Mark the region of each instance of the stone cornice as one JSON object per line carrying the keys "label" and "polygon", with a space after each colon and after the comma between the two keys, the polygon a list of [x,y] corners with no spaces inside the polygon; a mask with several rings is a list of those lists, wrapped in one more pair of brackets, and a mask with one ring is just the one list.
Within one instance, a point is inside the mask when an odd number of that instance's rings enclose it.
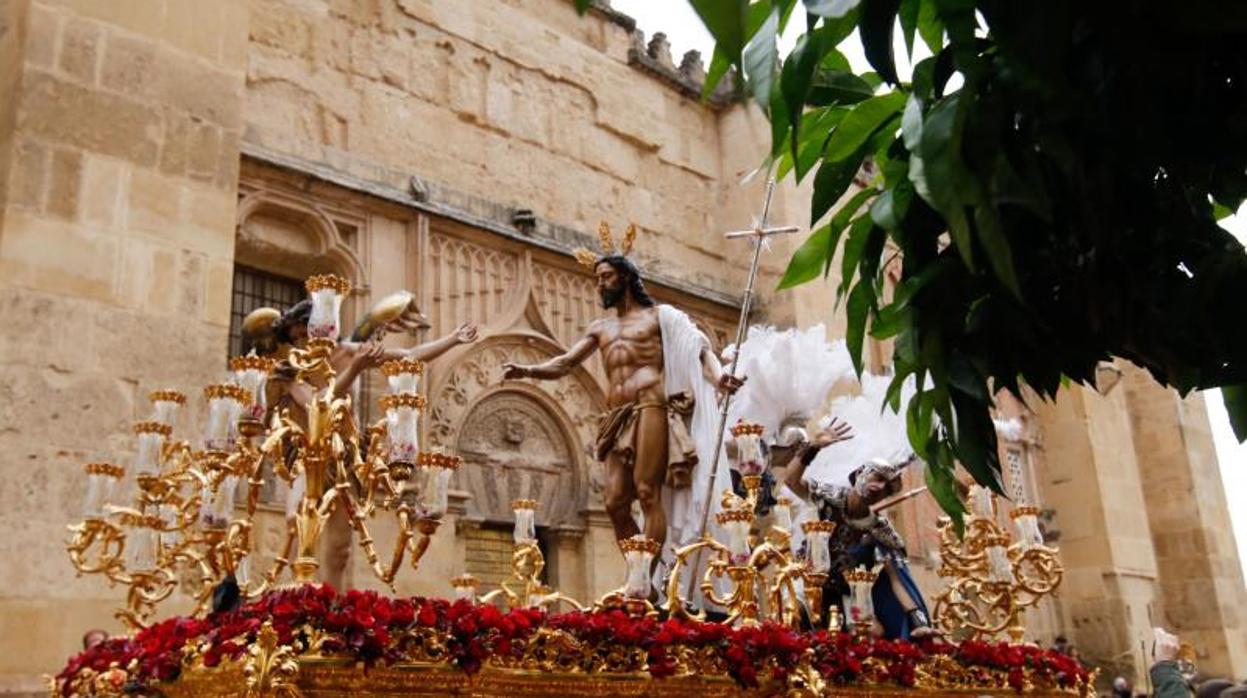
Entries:
{"label": "stone cornice", "polygon": [[[403,190],[387,183],[364,179],[320,162],[314,162],[272,150],[244,140],[239,149],[244,157],[263,164],[290,171],[389,202],[445,218],[548,251],[568,256],[578,247],[597,248],[596,235],[533,216],[530,229],[527,217],[525,227],[533,232],[522,232],[512,221],[517,208],[450,189],[420,177],[412,177],[412,189]],[[697,297],[734,310],[739,309],[742,300],[735,294],[661,274],[642,271],[645,281]],[[395,179],[402,177],[401,173],[393,173]]]}

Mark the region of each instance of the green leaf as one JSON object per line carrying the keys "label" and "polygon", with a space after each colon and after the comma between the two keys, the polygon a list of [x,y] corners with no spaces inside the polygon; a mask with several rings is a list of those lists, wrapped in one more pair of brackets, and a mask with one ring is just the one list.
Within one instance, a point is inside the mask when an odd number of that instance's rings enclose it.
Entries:
{"label": "green leaf", "polygon": [[898,14],[906,47],[907,54],[912,60],[915,32],[916,32],[921,0],[901,0]]}
{"label": "green leaf", "polygon": [[787,107],[780,90],[779,82],[773,83],[770,105],[770,115],[772,138],[772,157],[777,157],[784,152],[785,146],[789,144],[791,129],[787,111]]}
{"label": "green leaf", "polygon": [[708,99],[731,66],[732,61],[721,45],[716,43],[706,75],[701,95],[703,100]]}
{"label": "green leaf", "polygon": [[964,210],[966,202],[979,198],[977,189],[980,185],[966,172],[960,151],[962,120],[959,108],[959,93],[944,99],[929,112],[922,126],[917,157],[911,159],[909,177],[919,195],[943,215],[958,252],[968,268],[974,271],[971,230]]}
{"label": "green leaf", "polygon": [[975,215],[975,230],[988,258],[988,262],[999,280],[1017,297],[1021,298],[1021,290],[1015,269],[1011,247],[1000,228],[1000,222],[993,207],[985,204],[977,207]]}
{"label": "green leaf", "polygon": [[862,0],[859,32],[867,61],[888,84],[899,85],[899,80],[896,71],[892,37],[899,7],[900,0]]}
{"label": "green leaf", "polygon": [[748,86],[758,104],[766,109],[772,95],[772,85],[778,64],[777,41],[781,12],[777,5],[767,16],[758,30],[743,49],[742,68]]}
{"label": "green leaf", "polygon": [[910,374],[910,370],[898,370],[891,380],[885,394],[884,404],[892,409],[894,413],[899,413],[901,408],[901,396],[902,390],[907,378]]}
{"label": "green leaf", "polygon": [[863,155],[860,151],[843,160],[832,162],[825,160],[819,168],[814,180],[814,187],[811,212],[811,226],[815,225],[832,207],[852,183],[855,176],[860,168]]}
{"label": "green leaf", "polygon": [[574,5],[577,12],[582,15],[586,13],[593,5],[593,0],[574,0]]}
{"label": "green leaf", "polygon": [[1215,220],[1220,221],[1234,214],[1234,210],[1229,207],[1216,202],[1213,207],[1213,215]]}
{"label": "green leaf", "polygon": [[957,493],[956,480],[955,475],[951,467],[942,466],[928,459],[925,471],[925,479],[929,491],[939,504],[942,509],[949,515],[959,536],[963,535],[964,529],[964,523],[962,516],[967,512],[964,505]]}
{"label": "green leaf", "polygon": [[920,0],[917,22],[918,33],[933,55],[938,55],[943,47],[943,34],[944,28],[936,7],[936,0]]}
{"label": "green leaf", "polygon": [[859,5],[860,0],[804,0],[806,12],[823,17],[836,18],[842,17],[854,9]]}
{"label": "green leaf", "polygon": [[814,105],[843,104],[856,104],[873,96],[874,90],[869,84],[850,71],[835,69],[824,70],[820,68],[814,76],[810,84],[807,103]]}
{"label": "green leaf", "polygon": [[841,282],[837,291],[838,296],[843,295],[849,288],[868,241],[870,231],[875,226],[867,213],[855,219],[849,229],[841,261]]}
{"label": "green leaf", "polygon": [[913,195],[912,185],[905,181],[886,191],[876,199],[871,208],[871,216],[873,221],[882,228],[889,231],[897,230],[901,225]]}
{"label": "green leaf", "polygon": [[846,344],[856,371],[859,377],[863,372],[862,356],[866,326],[870,310],[874,302],[874,293],[869,280],[863,279],[857,283],[849,294],[846,306],[847,321],[846,336]]}
{"label": "green leaf", "polygon": [[824,159],[835,161],[846,159],[861,147],[880,126],[884,124],[904,106],[905,94],[898,91],[870,98],[857,104],[834,131],[824,152]]}
{"label": "green leaf", "polygon": [[916,96],[911,94],[908,98],[903,112],[901,128],[904,145],[911,153],[916,153],[920,145],[922,129],[922,109],[921,102]]}
{"label": "green leaf", "polygon": [[843,231],[848,228],[854,217],[866,200],[878,193],[873,188],[865,188],[853,195],[833,216],[830,224],[832,232],[832,239],[828,242],[832,249],[829,255],[823,272],[825,277],[829,272],[835,248]]}
{"label": "green leaf", "polygon": [[1223,400],[1229,416],[1232,428],[1236,437],[1240,443],[1247,441],[1247,382],[1233,385],[1226,385],[1221,388]]}
{"label": "green leaf", "polygon": [[689,0],[694,9],[715,40],[718,47],[722,47],[724,53],[734,62],[739,59],[748,35],[746,31],[749,8],[749,0]]}
{"label": "green leaf", "polygon": [[832,247],[831,241],[832,233],[830,223],[815,230],[794,253],[776,290],[784,290],[818,278]]}

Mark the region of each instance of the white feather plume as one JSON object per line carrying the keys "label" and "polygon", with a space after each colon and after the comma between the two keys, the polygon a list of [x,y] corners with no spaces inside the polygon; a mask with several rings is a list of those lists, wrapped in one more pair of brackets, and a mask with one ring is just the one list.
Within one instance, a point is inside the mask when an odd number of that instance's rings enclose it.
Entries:
{"label": "white feather plume", "polygon": [[831,414],[823,418],[823,425],[829,424],[831,416],[848,424],[853,430],[853,438],[824,448],[815,459],[806,474],[808,480],[847,486],[849,473],[872,459],[883,459],[894,463],[902,460],[913,450],[908,442],[905,420],[906,409],[916,390],[912,377],[903,383],[899,413],[882,404],[892,377],[864,373],[860,380],[860,394],[842,396],[833,400]]}
{"label": "white feather plume", "polygon": [[[825,327],[820,324],[804,330],[791,329],[779,330],[773,327],[750,327],[746,340],[741,346],[737,374],[748,379],[733,401],[729,415],[729,426],[739,418],[762,424],[765,428],[764,439],[773,438],[784,419],[793,414],[809,419],[821,409],[832,387],[840,380],[853,376],[852,364],[843,341],[827,342]],[[729,357],[737,350],[733,344],[723,351]]]}

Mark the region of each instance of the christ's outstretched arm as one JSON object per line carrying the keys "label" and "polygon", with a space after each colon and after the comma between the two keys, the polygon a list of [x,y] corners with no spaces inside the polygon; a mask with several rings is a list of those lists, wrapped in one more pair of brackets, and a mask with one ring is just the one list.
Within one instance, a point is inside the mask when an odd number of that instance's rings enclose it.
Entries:
{"label": "christ's outstretched arm", "polygon": [[571,370],[585,361],[598,347],[598,341],[595,334],[591,333],[581,338],[565,353],[541,364],[531,365],[524,365],[508,362],[503,364],[504,371],[503,376],[504,380],[508,380],[520,378],[533,378],[543,380],[556,379],[568,374]]}

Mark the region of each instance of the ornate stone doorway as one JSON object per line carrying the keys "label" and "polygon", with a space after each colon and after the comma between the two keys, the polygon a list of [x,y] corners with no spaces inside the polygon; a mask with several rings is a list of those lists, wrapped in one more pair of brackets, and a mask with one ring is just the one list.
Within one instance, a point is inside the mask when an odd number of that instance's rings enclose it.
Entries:
{"label": "ornate stone doorway", "polygon": [[511,385],[482,394],[469,409],[460,429],[455,451],[464,457],[464,465],[459,474],[459,487],[474,494],[468,505],[468,516],[490,522],[509,523],[513,519],[510,502],[521,497],[539,501],[537,520],[543,525],[569,525],[577,523],[585,498],[584,478],[577,465],[575,440],[562,425],[566,420],[543,393],[524,385]]}

